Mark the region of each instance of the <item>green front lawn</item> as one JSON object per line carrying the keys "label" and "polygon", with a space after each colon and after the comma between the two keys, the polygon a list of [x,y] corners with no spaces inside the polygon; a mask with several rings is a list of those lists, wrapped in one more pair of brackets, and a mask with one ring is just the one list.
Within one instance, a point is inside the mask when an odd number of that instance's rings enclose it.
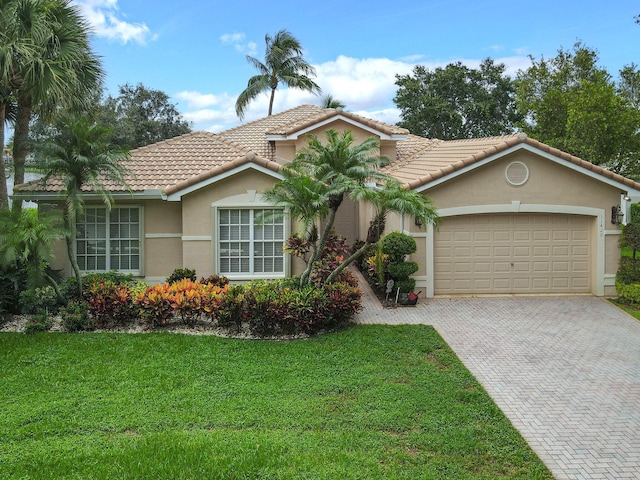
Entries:
{"label": "green front lawn", "polygon": [[239,340],[165,333],[139,334],[0,334],[0,478],[71,478],[344,479],[440,479],[553,478],[547,469],[431,326],[360,326],[310,339],[285,342]]}

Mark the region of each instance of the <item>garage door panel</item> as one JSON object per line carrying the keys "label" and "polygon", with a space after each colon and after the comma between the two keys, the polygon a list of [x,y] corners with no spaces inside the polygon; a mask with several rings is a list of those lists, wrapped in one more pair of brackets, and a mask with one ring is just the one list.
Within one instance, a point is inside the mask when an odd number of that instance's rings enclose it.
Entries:
{"label": "garage door panel", "polygon": [[514,278],[513,283],[514,290],[517,291],[529,290],[533,289],[531,283],[532,279],[528,278]]}
{"label": "garage door panel", "polygon": [[573,245],[571,248],[571,253],[574,258],[577,257],[587,257],[589,253],[589,251],[588,246],[584,245]]}
{"label": "garage door panel", "polygon": [[516,274],[521,273],[529,273],[532,269],[532,265],[528,262],[514,262],[513,266],[513,270]]}
{"label": "garage door panel", "polygon": [[471,239],[471,232],[467,231],[456,231],[453,236],[455,242],[469,242]]}
{"label": "garage door panel", "polygon": [[551,269],[550,266],[550,262],[546,261],[534,261],[533,264],[533,271],[536,273],[550,273]]}
{"label": "garage door panel", "polygon": [[568,293],[589,292],[591,284],[591,232],[594,219],[585,216],[544,214],[497,214],[446,218],[435,236],[434,259],[435,294],[509,293]]}
{"label": "garage door panel", "polygon": [[549,290],[550,288],[550,278],[548,277],[536,277],[538,278],[533,278],[533,283],[532,285],[533,289],[540,290]]}
{"label": "garage door panel", "polygon": [[491,232],[489,231],[475,231],[474,234],[474,241],[477,242],[490,242],[491,240]]}
{"label": "garage door panel", "polygon": [[550,232],[546,230],[544,231],[537,230],[533,231],[533,239],[536,241],[546,242],[550,241],[551,232]]}
{"label": "garage door panel", "polygon": [[495,262],[494,265],[494,273],[509,273],[511,270],[511,266],[510,262]]}
{"label": "garage door panel", "polygon": [[570,250],[570,246],[568,245],[563,245],[561,246],[553,246],[552,252],[554,257],[565,257],[569,256]]}

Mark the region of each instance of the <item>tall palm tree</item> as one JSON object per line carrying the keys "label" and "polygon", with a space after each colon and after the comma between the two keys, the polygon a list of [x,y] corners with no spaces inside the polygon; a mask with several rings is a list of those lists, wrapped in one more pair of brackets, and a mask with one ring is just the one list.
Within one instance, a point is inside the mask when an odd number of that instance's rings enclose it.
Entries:
{"label": "tall palm tree", "polygon": [[83,188],[99,195],[106,206],[110,208],[114,200],[105,183],[112,182],[120,185],[127,186],[126,178],[130,173],[123,163],[130,158],[128,152],[122,149],[112,147],[109,142],[111,135],[110,129],[91,122],[87,118],[68,116],[61,116],[58,121],[57,133],[38,147],[38,153],[42,158],[40,166],[45,173],[42,181],[46,183],[51,177],[61,181],[66,200],[64,211],[64,225],[66,232],[66,240],[67,254],[78,283],[78,294],[82,293],[81,273],[73,251],[77,236],[76,222],[83,212],[84,203]]}
{"label": "tall palm tree", "polygon": [[[42,116],[48,116],[62,107],[80,108],[87,99],[87,95],[101,82],[103,72],[98,58],[91,49],[89,41],[89,27],[76,6],[71,5],[69,0],[0,0],[0,31],[4,31],[2,39],[8,41],[0,46],[0,86],[5,87],[15,95],[17,106],[14,135],[13,157],[14,165],[14,184],[24,183],[24,164],[29,151],[28,143],[29,123],[35,110]],[[14,210],[21,209],[21,201],[13,203]]]}
{"label": "tall palm tree", "polygon": [[292,88],[297,88],[317,94],[321,92],[320,87],[308,76],[315,76],[315,68],[308,63],[302,56],[302,47],[299,41],[286,30],[279,30],[273,38],[268,33],[265,37],[266,49],[264,63],[256,58],[247,55],[247,61],[254,66],[259,73],[249,79],[246,89],[240,94],[236,102],[236,113],[242,120],[249,103],[261,94],[270,91],[270,98],[268,116],[272,115],[275,92],[280,83]]}
{"label": "tall palm tree", "polygon": [[8,200],[7,182],[5,157],[4,142],[4,134],[5,124],[8,123],[7,119],[10,106],[10,97],[7,89],[4,89],[0,84],[0,210],[7,209],[9,205]]}
{"label": "tall palm tree", "polygon": [[[310,134],[307,146],[300,151],[292,163],[282,169],[284,179],[264,194],[265,198],[276,205],[287,207],[291,216],[308,226],[324,220],[323,229],[319,239],[312,243],[311,256],[300,280],[301,286],[309,283],[312,271],[325,246],[339,209],[346,194],[356,201],[365,200],[371,202],[386,213],[392,211],[415,216],[425,222],[437,222],[437,215],[433,206],[427,198],[415,192],[403,189],[399,183],[379,170],[388,160],[379,155],[379,142],[372,136],[353,146],[354,138],[350,131],[339,133],[329,128],[325,133],[324,143],[316,136]],[[328,278],[328,282],[332,282],[343,269],[365,252],[366,246],[344,261]],[[382,188],[372,188],[373,183],[380,184]]]}

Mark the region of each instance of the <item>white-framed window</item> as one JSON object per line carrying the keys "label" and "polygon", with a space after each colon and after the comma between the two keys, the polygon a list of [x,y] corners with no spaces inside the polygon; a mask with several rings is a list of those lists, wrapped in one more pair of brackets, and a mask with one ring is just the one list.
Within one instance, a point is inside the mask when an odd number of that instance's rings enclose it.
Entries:
{"label": "white-framed window", "polygon": [[285,217],[283,209],[263,208],[218,208],[218,230],[217,261],[220,274],[231,276],[281,277],[285,275],[285,259],[283,251],[285,236]]}
{"label": "white-framed window", "polygon": [[111,270],[116,270],[127,273],[141,274],[142,268],[142,224],[141,220],[142,212],[140,206],[125,206],[121,207],[113,207],[110,211],[105,207],[85,207],[83,218],[77,222],[76,257],[80,271],[91,272],[105,272]]}

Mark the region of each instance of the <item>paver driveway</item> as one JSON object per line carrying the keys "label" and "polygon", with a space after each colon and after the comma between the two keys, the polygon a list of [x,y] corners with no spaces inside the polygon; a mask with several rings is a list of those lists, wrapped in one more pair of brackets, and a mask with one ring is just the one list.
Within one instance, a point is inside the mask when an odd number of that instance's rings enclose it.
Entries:
{"label": "paver driveway", "polygon": [[589,296],[573,296],[561,297],[530,297],[454,298],[429,300],[413,308],[381,309],[375,299],[365,298],[365,310],[357,316],[360,323],[420,323],[433,325],[485,388],[494,400],[558,479],[640,479],[640,323],[604,300]]}

